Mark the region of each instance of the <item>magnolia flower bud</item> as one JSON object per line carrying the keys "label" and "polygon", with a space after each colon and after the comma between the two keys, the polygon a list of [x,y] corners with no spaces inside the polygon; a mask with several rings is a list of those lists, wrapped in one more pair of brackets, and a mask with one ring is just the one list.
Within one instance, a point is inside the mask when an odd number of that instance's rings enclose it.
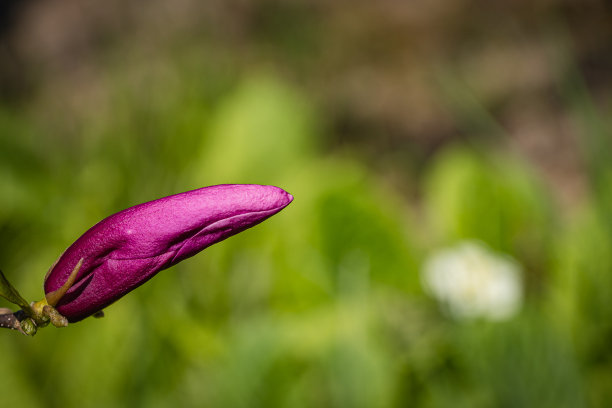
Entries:
{"label": "magnolia flower bud", "polygon": [[94,314],[145,282],[160,271],[196,254],[209,246],[255,225],[280,211],[294,199],[291,195],[278,187],[257,185],[218,185],[195,190],[159,199],[132,207],[110,216],[96,224],[72,244],[61,256],[46,276],[44,286],[46,301],[72,323]]}

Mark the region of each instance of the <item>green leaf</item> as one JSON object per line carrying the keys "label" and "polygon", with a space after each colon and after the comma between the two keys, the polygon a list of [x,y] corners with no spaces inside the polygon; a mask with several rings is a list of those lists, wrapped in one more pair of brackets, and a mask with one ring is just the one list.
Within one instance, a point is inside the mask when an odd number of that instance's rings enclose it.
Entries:
{"label": "green leaf", "polygon": [[6,278],[2,271],[0,269],[0,295],[6,299],[10,302],[19,306],[25,311],[30,311],[30,305],[19,293]]}

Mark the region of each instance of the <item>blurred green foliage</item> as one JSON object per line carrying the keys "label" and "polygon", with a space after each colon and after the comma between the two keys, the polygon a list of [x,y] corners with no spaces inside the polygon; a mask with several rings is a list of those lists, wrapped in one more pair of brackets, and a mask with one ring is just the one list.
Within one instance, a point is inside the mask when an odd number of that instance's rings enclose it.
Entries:
{"label": "blurred green foliage", "polygon": [[[562,214],[532,169],[516,155],[490,146],[452,146],[441,150],[425,166],[420,187],[421,206],[395,190],[352,153],[324,151],[324,115],[296,90],[270,74],[255,73],[211,90],[206,79],[190,73],[152,90],[146,82],[135,85],[119,75],[108,79],[109,104],[97,114],[62,124],[64,119],[35,117],[4,107],[0,113],[0,263],[6,274],[29,300],[41,298],[44,273],[64,248],[98,220],[129,205],[217,182],[276,184],[294,194],[295,202],[279,215],[163,273],[107,309],[104,320],[89,319],[61,330],[47,328],[31,339],[5,330],[0,335],[3,360],[0,387],[2,406],[39,407],[343,407],[604,407],[610,401],[612,386],[612,231],[605,227],[609,214],[593,194],[580,216]],[[466,239],[483,241],[492,248],[515,258],[525,268],[528,296],[521,313],[507,322],[456,321],[442,314],[434,301],[422,292],[419,272],[425,256],[439,247]]]}
{"label": "blurred green foliage", "polygon": [[480,239],[498,250],[517,255],[525,261],[525,252],[532,251],[538,252],[532,256],[541,256],[551,230],[550,226],[553,215],[553,209],[543,187],[528,170],[526,166],[513,157],[494,152],[483,153],[471,151],[466,148],[450,148],[437,157],[426,180],[425,190],[427,194],[425,206],[432,227],[444,240],[452,242],[461,239]]}

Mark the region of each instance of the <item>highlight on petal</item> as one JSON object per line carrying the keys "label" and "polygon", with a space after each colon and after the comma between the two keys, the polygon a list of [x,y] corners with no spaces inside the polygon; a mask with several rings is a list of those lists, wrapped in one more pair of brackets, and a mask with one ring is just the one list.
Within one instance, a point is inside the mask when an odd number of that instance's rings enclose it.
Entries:
{"label": "highlight on petal", "polygon": [[[47,299],[56,303],[55,308],[71,322],[78,321],[97,312],[145,282],[158,272],[194,255],[209,246],[255,225],[280,211],[294,199],[290,194],[276,186],[250,185],[235,184],[205,187],[134,206],[108,217],[92,227],[71,245],[60,257],[45,278],[44,288]],[[68,280],[73,279],[68,290],[63,293]],[[57,293],[62,293],[61,299],[57,299]],[[79,264],[77,272],[73,273]]]}

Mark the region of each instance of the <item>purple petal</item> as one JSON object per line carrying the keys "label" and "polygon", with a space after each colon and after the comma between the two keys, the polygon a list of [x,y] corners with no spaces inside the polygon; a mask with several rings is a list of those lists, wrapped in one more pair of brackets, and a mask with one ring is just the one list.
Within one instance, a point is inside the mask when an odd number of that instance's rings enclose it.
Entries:
{"label": "purple petal", "polygon": [[283,209],[294,199],[291,195],[278,187],[257,185],[218,185],[190,191],[134,206],[106,218],[87,231],[64,252],[45,278],[44,289],[46,295],[62,287],[81,258],[83,262],[74,284],[56,305],[57,310],[72,322],[78,321],[102,309],[148,280],[158,272],[194,255],[209,246],[259,223]]}

